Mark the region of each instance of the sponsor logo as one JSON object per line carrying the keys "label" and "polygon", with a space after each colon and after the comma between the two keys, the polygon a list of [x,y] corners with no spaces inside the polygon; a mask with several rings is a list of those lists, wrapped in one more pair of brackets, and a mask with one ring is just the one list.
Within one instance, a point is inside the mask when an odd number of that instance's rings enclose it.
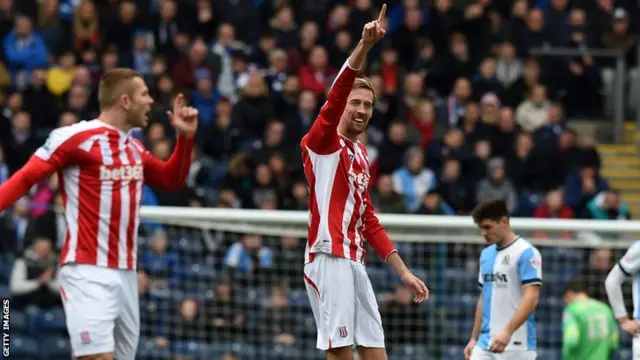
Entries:
{"label": "sponsor logo", "polygon": [[357,186],[358,190],[361,192],[367,189],[369,185],[370,178],[369,174],[365,173],[366,172],[361,172],[357,174],[355,172],[351,171],[349,173],[349,178],[350,182],[356,186]]}
{"label": "sponsor logo", "polygon": [[343,327],[339,327],[338,330],[339,336],[342,338],[346,338],[348,335],[348,331],[346,326],[341,326]]}
{"label": "sponsor logo", "polygon": [[100,180],[105,181],[141,181],[143,178],[143,167],[140,165],[125,165],[120,167],[110,168],[103,165],[100,169]]}
{"label": "sponsor logo", "polygon": [[508,282],[508,278],[506,274],[498,272],[494,273],[488,274],[483,274],[483,283],[492,283],[497,287],[502,288],[507,287]]}

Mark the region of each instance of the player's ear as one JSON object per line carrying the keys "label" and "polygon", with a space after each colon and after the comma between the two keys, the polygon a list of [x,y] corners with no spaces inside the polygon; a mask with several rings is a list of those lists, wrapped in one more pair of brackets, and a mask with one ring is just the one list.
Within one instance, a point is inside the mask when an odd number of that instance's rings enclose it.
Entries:
{"label": "player's ear", "polygon": [[125,110],[129,110],[131,106],[131,99],[128,94],[122,94],[121,96],[120,94],[119,100],[120,106]]}

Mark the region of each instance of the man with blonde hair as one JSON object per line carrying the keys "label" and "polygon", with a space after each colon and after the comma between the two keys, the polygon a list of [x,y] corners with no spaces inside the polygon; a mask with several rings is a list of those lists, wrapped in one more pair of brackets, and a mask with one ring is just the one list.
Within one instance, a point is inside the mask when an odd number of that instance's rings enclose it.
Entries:
{"label": "man with blonde hair", "polygon": [[66,237],[61,252],[60,288],[74,357],[83,360],[134,360],[137,348],[140,328],[136,266],[140,203],[143,184],[175,192],[184,186],[190,165],[190,159],[198,121],[198,111],[186,106],[182,94],[177,97],[168,116],[179,134],[173,154],[165,163],[149,153],[130,133],[133,128],[146,127],[153,100],[142,77],[133,70],[117,68],[106,72],[100,81],[98,94],[101,112],[98,118],[59,128],[52,132],[44,145],[38,149],[25,166],[0,187],[0,211],[9,207],[34,185],[57,172],[64,204],[67,227]]}

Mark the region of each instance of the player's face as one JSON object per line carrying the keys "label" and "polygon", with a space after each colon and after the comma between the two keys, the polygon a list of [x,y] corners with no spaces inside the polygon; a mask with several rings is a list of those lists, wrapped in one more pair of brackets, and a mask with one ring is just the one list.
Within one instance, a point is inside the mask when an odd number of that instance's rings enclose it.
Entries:
{"label": "player's face", "polygon": [[151,110],[151,105],[153,104],[153,100],[149,94],[149,90],[142,78],[136,78],[132,80],[134,82],[130,106],[127,112],[128,121],[132,128],[139,127],[145,128],[148,123],[148,116]]}
{"label": "player's face", "polygon": [[575,295],[572,291],[568,291],[564,294],[563,298],[565,305],[570,304],[573,300],[575,296]]}
{"label": "player's face", "polygon": [[341,119],[342,127],[346,133],[342,134],[349,137],[356,136],[365,131],[368,123],[373,113],[373,107],[374,97],[372,92],[367,89],[354,89],[349,95],[346,106]]}
{"label": "player's face", "polygon": [[487,243],[492,244],[500,243],[504,240],[506,231],[508,225],[505,217],[499,221],[492,220],[488,219],[483,220],[479,223],[479,227],[482,235]]}

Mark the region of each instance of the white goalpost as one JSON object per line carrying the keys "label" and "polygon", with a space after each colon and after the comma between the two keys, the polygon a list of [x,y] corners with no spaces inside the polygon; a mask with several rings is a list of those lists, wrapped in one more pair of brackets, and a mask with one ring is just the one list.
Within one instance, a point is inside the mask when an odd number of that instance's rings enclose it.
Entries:
{"label": "white goalpost", "polygon": [[[323,353],[315,350],[315,323],[309,307],[302,279],[303,254],[309,216],[307,212],[208,208],[143,207],[138,264],[142,272],[141,301],[142,336],[138,359],[323,359]],[[478,292],[477,281],[478,256],[484,246],[478,231],[470,217],[379,214],[380,221],[387,229],[407,264],[430,287],[432,298],[422,305],[415,305],[391,270],[376,257],[372,250],[367,253],[367,269],[377,295],[387,338],[389,358],[393,360],[463,359],[462,350],[470,334]],[[538,320],[539,360],[560,360],[561,341],[562,293],[567,282],[576,276],[586,277],[593,297],[605,298],[603,282],[608,271],[630,244],[640,237],[640,221],[547,220],[515,218],[510,222],[517,233],[534,243],[542,252],[544,282],[541,301],[536,315]],[[630,359],[630,339],[624,337],[619,359]]]}

